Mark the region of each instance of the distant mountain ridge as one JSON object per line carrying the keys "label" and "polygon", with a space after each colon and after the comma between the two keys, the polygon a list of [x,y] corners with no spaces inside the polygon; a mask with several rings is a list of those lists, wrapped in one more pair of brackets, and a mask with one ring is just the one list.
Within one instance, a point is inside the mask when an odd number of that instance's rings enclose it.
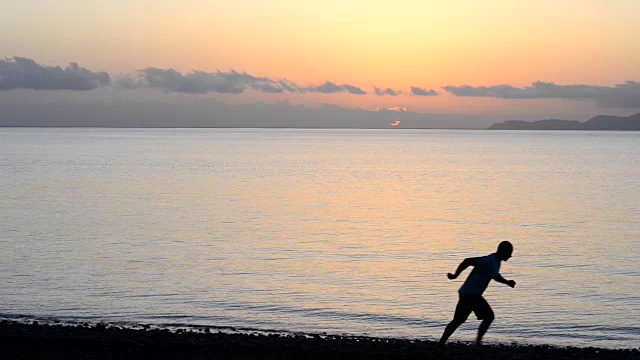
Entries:
{"label": "distant mountain ridge", "polygon": [[613,130],[636,131],[640,131],[640,113],[626,117],[598,115],[585,122],[581,122],[572,120],[567,120],[549,119],[530,122],[522,121],[507,121],[493,124],[487,129],[492,130]]}

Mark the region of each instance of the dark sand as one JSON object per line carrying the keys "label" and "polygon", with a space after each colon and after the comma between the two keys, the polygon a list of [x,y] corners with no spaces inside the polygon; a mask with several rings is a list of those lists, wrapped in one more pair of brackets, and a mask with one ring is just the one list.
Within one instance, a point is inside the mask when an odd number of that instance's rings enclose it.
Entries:
{"label": "dark sand", "polygon": [[619,350],[588,348],[563,348],[547,346],[513,345],[485,345],[478,351],[470,344],[452,343],[443,348],[431,341],[384,339],[366,337],[324,336],[304,334],[298,335],[260,335],[238,334],[198,331],[181,331],[132,329],[101,325],[87,326],[24,324],[3,320],[0,324],[0,359],[142,359],[312,359],[532,359],[640,359],[640,349]]}

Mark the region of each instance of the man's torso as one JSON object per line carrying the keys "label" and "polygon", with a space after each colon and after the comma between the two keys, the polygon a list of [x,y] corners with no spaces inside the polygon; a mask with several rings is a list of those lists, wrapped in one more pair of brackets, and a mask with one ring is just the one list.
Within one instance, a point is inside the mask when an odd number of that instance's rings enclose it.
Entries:
{"label": "man's torso", "polygon": [[486,289],[490,281],[499,273],[500,263],[495,253],[486,256],[477,258],[473,270],[459,290],[459,294],[462,296],[480,296]]}

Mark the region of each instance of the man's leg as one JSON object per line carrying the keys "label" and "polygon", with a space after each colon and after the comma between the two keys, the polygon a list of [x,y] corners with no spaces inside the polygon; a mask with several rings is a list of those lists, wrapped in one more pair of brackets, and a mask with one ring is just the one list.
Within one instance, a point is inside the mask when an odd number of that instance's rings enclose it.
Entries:
{"label": "man's leg", "polygon": [[446,326],[442,336],[438,344],[443,345],[458,327],[465,322],[472,310],[471,304],[468,300],[470,299],[463,298],[461,297],[456,307],[456,308],[453,320]]}
{"label": "man's leg", "polygon": [[490,317],[486,317],[488,318],[483,319],[479,327],[476,343],[476,345],[481,345],[482,339],[484,335],[490,326],[493,320],[494,320],[494,316],[493,315]]}
{"label": "man's leg", "polygon": [[488,329],[495,318],[493,311],[487,301],[483,297],[482,296],[475,305],[474,310],[479,319],[483,320],[482,321],[479,327],[476,341],[476,345],[480,346],[484,335]]}
{"label": "man's leg", "polygon": [[454,318],[450,323],[446,326],[442,336],[439,342],[440,345],[444,345],[447,340],[464,321],[459,321]]}

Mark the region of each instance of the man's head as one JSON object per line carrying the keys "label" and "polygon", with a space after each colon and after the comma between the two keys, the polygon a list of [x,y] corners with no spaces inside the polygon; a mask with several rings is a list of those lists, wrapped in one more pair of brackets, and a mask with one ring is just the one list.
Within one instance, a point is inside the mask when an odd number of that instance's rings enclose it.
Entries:
{"label": "man's head", "polygon": [[499,259],[503,261],[507,261],[512,255],[513,249],[513,245],[508,241],[502,241],[498,246],[497,253],[496,253]]}

